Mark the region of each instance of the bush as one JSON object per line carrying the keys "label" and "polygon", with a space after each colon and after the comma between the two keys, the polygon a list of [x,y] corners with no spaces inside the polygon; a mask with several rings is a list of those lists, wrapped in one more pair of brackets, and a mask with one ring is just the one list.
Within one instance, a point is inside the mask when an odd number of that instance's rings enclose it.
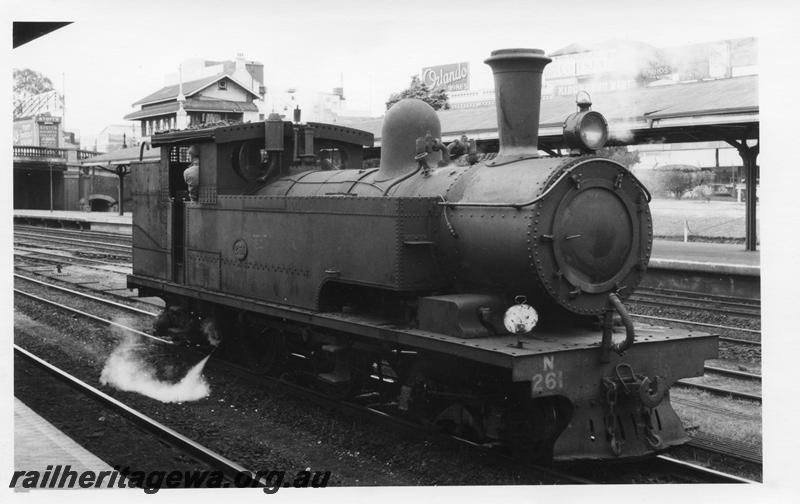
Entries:
{"label": "bush", "polygon": [[[654,170],[655,172],[652,182],[654,192],[672,196],[678,200],[688,193],[696,197],[702,197],[708,199],[712,191],[707,184],[713,182],[714,174],[709,170],[703,170],[692,166],[684,165],[669,165]],[[705,189],[701,188],[705,185]]]}
{"label": "bush", "polygon": [[664,170],[659,172],[656,178],[656,186],[659,191],[669,194],[678,199],[682,197],[684,193],[693,187],[693,178],[691,173],[687,171],[677,170]]}
{"label": "bush", "polygon": [[694,199],[702,199],[708,201],[710,201],[714,191],[712,186],[707,184],[702,184],[697,186],[696,186],[691,190],[690,197]]}

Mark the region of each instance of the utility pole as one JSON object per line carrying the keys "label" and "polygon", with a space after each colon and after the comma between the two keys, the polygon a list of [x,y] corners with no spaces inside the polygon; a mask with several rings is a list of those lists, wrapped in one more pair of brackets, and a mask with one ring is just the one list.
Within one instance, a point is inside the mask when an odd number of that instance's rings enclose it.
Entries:
{"label": "utility pole", "polygon": [[53,212],[53,167],[52,163],[48,163],[49,169],[49,194],[50,212]]}

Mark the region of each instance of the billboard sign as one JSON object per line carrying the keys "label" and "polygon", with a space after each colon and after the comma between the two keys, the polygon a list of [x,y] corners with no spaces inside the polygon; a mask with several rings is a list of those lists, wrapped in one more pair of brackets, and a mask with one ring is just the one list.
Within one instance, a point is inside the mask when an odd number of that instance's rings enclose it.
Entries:
{"label": "billboard sign", "polygon": [[49,116],[38,117],[37,124],[39,135],[39,146],[46,147],[58,148],[59,144],[60,118]]}
{"label": "billboard sign", "polygon": [[421,72],[421,80],[432,89],[442,87],[447,91],[460,91],[469,90],[469,81],[470,75],[468,62],[455,63],[428,67],[423,68]]}
{"label": "billboard sign", "polygon": [[35,141],[34,138],[34,124],[32,120],[22,120],[20,121],[14,121],[13,126],[13,145],[33,146]]}

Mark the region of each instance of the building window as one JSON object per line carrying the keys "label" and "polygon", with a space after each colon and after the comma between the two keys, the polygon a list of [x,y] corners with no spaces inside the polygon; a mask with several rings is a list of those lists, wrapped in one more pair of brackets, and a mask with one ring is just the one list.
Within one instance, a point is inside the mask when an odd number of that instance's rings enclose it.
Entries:
{"label": "building window", "polygon": [[222,80],[218,81],[218,89],[221,90],[226,90],[227,88],[227,81],[225,80]]}

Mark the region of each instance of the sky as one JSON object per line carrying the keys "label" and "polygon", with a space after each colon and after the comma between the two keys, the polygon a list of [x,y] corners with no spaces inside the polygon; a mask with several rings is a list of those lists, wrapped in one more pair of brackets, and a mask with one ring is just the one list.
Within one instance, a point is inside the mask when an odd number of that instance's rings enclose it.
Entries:
{"label": "sky", "polygon": [[388,95],[405,88],[422,67],[453,62],[470,61],[473,88],[491,87],[491,72],[482,62],[495,48],[534,47],[549,53],[572,43],[590,44],[616,38],[634,40],[660,47],[760,35],[771,30],[781,17],[753,15],[751,3],[736,1],[683,1],[659,2],[652,8],[642,1],[597,1],[577,0],[566,3],[514,0],[438,2],[341,0],[337,2],[315,0],[288,2],[229,0],[157,1],[153,0],[92,2],[88,1],[13,0],[4,4],[10,19],[20,21],[71,21],[75,23],[10,51],[11,68],[30,68],[45,74],[66,97],[65,127],[79,133],[85,146],[108,124],[124,124],[123,117],[134,110],[131,104],[163,86],[165,75],[177,73],[178,64],[187,59],[233,60],[238,53],[264,64],[267,91],[296,87],[328,92],[342,81],[349,108],[381,115]]}

